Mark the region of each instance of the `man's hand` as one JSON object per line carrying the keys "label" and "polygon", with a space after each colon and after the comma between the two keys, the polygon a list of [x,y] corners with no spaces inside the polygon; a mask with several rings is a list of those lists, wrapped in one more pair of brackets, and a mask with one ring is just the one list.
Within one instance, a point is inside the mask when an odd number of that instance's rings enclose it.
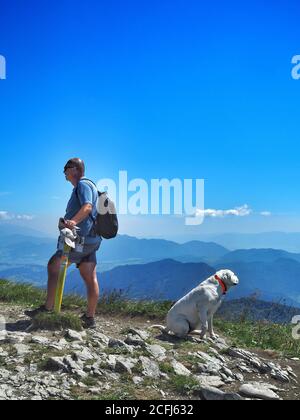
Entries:
{"label": "man's hand", "polygon": [[77,224],[76,223],[74,220],[66,220],[65,223],[65,227],[72,230],[76,227]]}

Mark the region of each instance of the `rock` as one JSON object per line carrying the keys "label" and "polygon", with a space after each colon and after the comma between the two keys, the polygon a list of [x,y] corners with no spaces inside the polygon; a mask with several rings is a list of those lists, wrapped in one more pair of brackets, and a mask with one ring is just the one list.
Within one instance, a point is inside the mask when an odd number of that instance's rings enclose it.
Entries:
{"label": "rock", "polygon": [[137,385],[141,384],[144,380],[145,379],[137,376],[134,376],[132,379],[133,383],[136,385]]}
{"label": "rock", "polygon": [[271,389],[272,387],[271,385],[262,383],[255,382],[253,383],[243,384],[239,391],[240,394],[244,396],[257,399],[268,400],[280,400],[280,397]]}
{"label": "rock", "polygon": [[84,362],[88,361],[96,359],[95,358],[93,354],[88,349],[84,347],[81,351],[74,352],[73,357],[77,362],[79,360]]}
{"label": "rock", "polygon": [[112,338],[110,338],[108,343],[108,347],[113,348],[123,347],[126,348],[127,346],[125,342],[121,340]]}
{"label": "rock", "polygon": [[128,334],[129,332],[130,334],[139,336],[143,341],[147,341],[145,340],[149,339],[150,335],[149,333],[143,330],[135,329],[136,328],[131,328],[128,330]]}
{"label": "rock", "polygon": [[66,331],[65,336],[65,337],[71,341],[75,342],[78,341],[83,342],[83,337],[86,337],[86,333],[81,333],[70,329]]}
{"label": "rock", "polygon": [[82,370],[83,366],[83,363],[76,363],[71,356],[65,356],[63,360],[64,365],[67,367],[70,372],[72,372],[78,370]]}
{"label": "rock", "polygon": [[253,354],[247,351],[241,349],[233,348],[227,348],[227,353],[232,357],[240,359],[245,361],[260,372],[263,373],[270,373],[272,369],[267,363],[265,363]]}
{"label": "rock", "polygon": [[191,372],[182,364],[178,362],[175,360],[174,359],[171,363],[172,366],[174,370],[176,375],[185,376],[191,376]]}
{"label": "rock", "polygon": [[159,361],[161,361],[165,360],[166,356],[166,349],[161,346],[157,345],[146,345],[146,349],[149,354]]}
{"label": "rock", "polygon": [[222,391],[217,388],[213,387],[205,387],[201,389],[200,394],[203,400],[212,401],[214,400],[217,401],[223,400],[221,401],[228,400],[243,400],[243,399],[239,394],[233,393],[227,393]]}
{"label": "rock", "polygon": [[36,344],[43,346],[49,346],[50,342],[51,341],[46,338],[47,337],[38,336],[32,336],[31,341],[31,343]]}
{"label": "rock", "polygon": [[97,341],[106,346],[108,346],[110,339],[109,337],[102,333],[97,331],[94,331],[93,334],[93,339]]}
{"label": "rock", "polygon": [[136,335],[134,335],[130,334],[126,337],[125,342],[127,345],[135,346],[139,346],[143,347],[145,346],[145,342],[144,341],[140,336]]}
{"label": "rock", "polygon": [[127,353],[131,353],[135,350],[124,342],[124,341],[117,339],[110,338],[109,340],[108,347],[111,348],[117,348],[124,349],[122,350],[129,352]]}
{"label": "rock", "polygon": [[139,360],[131,358],[126,358],[121,356],[117,356],[116,359],[115,367],[115,371],[119,373],[127,373],[131,375],[132,374],[132,370]]}
{"label": "rock", "polygon": [[29,342],[31,338],[31,335],[27,333],[23,332],[7,332],[6,337],[6,342],[10,344],[19,344],[25,342],[23,341],[27,341]]}
{"label": "rock", "polygon": [[161,374],[158,364],[154,361],[146,357],[142,356],[138,359],[141,361],[143,370],[143,374],[144,376],[152,378],[157,379],[159,378]]}
{"label": "rock", "polygon": [[13,346],[17,352],[17,354],[20,358],[21,357],[29,353],[31,350],[29,346],[22,344],[16,344]]}
{"label": "rock", "polygon": [[225,385],[225,383],[221,380],[219,376],[195,376],[195,377],[198,381],[202,389],[203,388],[211,387],[215,388],[219,388]]}
{"label": "rock", "polygon": [[55,371],[61,371],[68,372],[68,370],[64,363],[63,358],[64,357],[52,357],[48,359],[46,366],[46,370]]}
{"label": "rock", "polygon": [[290,381],[289,375],[288,372],[282,371],[278,369],[273,369],[270,374],[272,378],[281,382],[285,383],[289,383]]}

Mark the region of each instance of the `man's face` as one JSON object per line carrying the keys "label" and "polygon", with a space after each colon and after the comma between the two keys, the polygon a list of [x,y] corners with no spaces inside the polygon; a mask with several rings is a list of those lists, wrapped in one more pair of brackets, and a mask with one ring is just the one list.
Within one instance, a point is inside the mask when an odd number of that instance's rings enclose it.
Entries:
{"label": "man's face", "polygon": [[69,167],[64,170],[65,177],[67,181],[72,182],[73,179],[77,172],[77,168],[73,167]]}

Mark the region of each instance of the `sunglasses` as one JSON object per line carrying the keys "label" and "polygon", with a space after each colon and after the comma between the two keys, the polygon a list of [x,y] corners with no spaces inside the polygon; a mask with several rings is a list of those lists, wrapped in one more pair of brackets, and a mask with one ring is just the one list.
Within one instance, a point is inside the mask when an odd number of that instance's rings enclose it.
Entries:
{"label": "sunglasses", "polygon": [[65,174],[69,169],[73,169],[77,167],[74,166],[68,166],[70,167],[66,167],[63,172]]}

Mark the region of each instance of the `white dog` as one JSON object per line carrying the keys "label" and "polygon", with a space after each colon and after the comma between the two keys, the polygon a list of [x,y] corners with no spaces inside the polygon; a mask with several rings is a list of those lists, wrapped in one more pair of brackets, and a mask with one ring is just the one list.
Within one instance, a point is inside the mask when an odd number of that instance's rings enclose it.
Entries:
{"label": "white dog", "polygon": [[163,332],[169,333],[170,332],[181,338],[185,337],[190,333],[199,334],[201,338],[205,338],[207,331],[213,339],[217,337],[214,333],[213,326],[213,317],[221,305],[223,298],[227,293],[230,288],[239,284],[239,279],[231,270],[221,270],[209,278],[176,303],[169,312],[167,318],[167,328],[156,324],[151,328],[158,328]]}

